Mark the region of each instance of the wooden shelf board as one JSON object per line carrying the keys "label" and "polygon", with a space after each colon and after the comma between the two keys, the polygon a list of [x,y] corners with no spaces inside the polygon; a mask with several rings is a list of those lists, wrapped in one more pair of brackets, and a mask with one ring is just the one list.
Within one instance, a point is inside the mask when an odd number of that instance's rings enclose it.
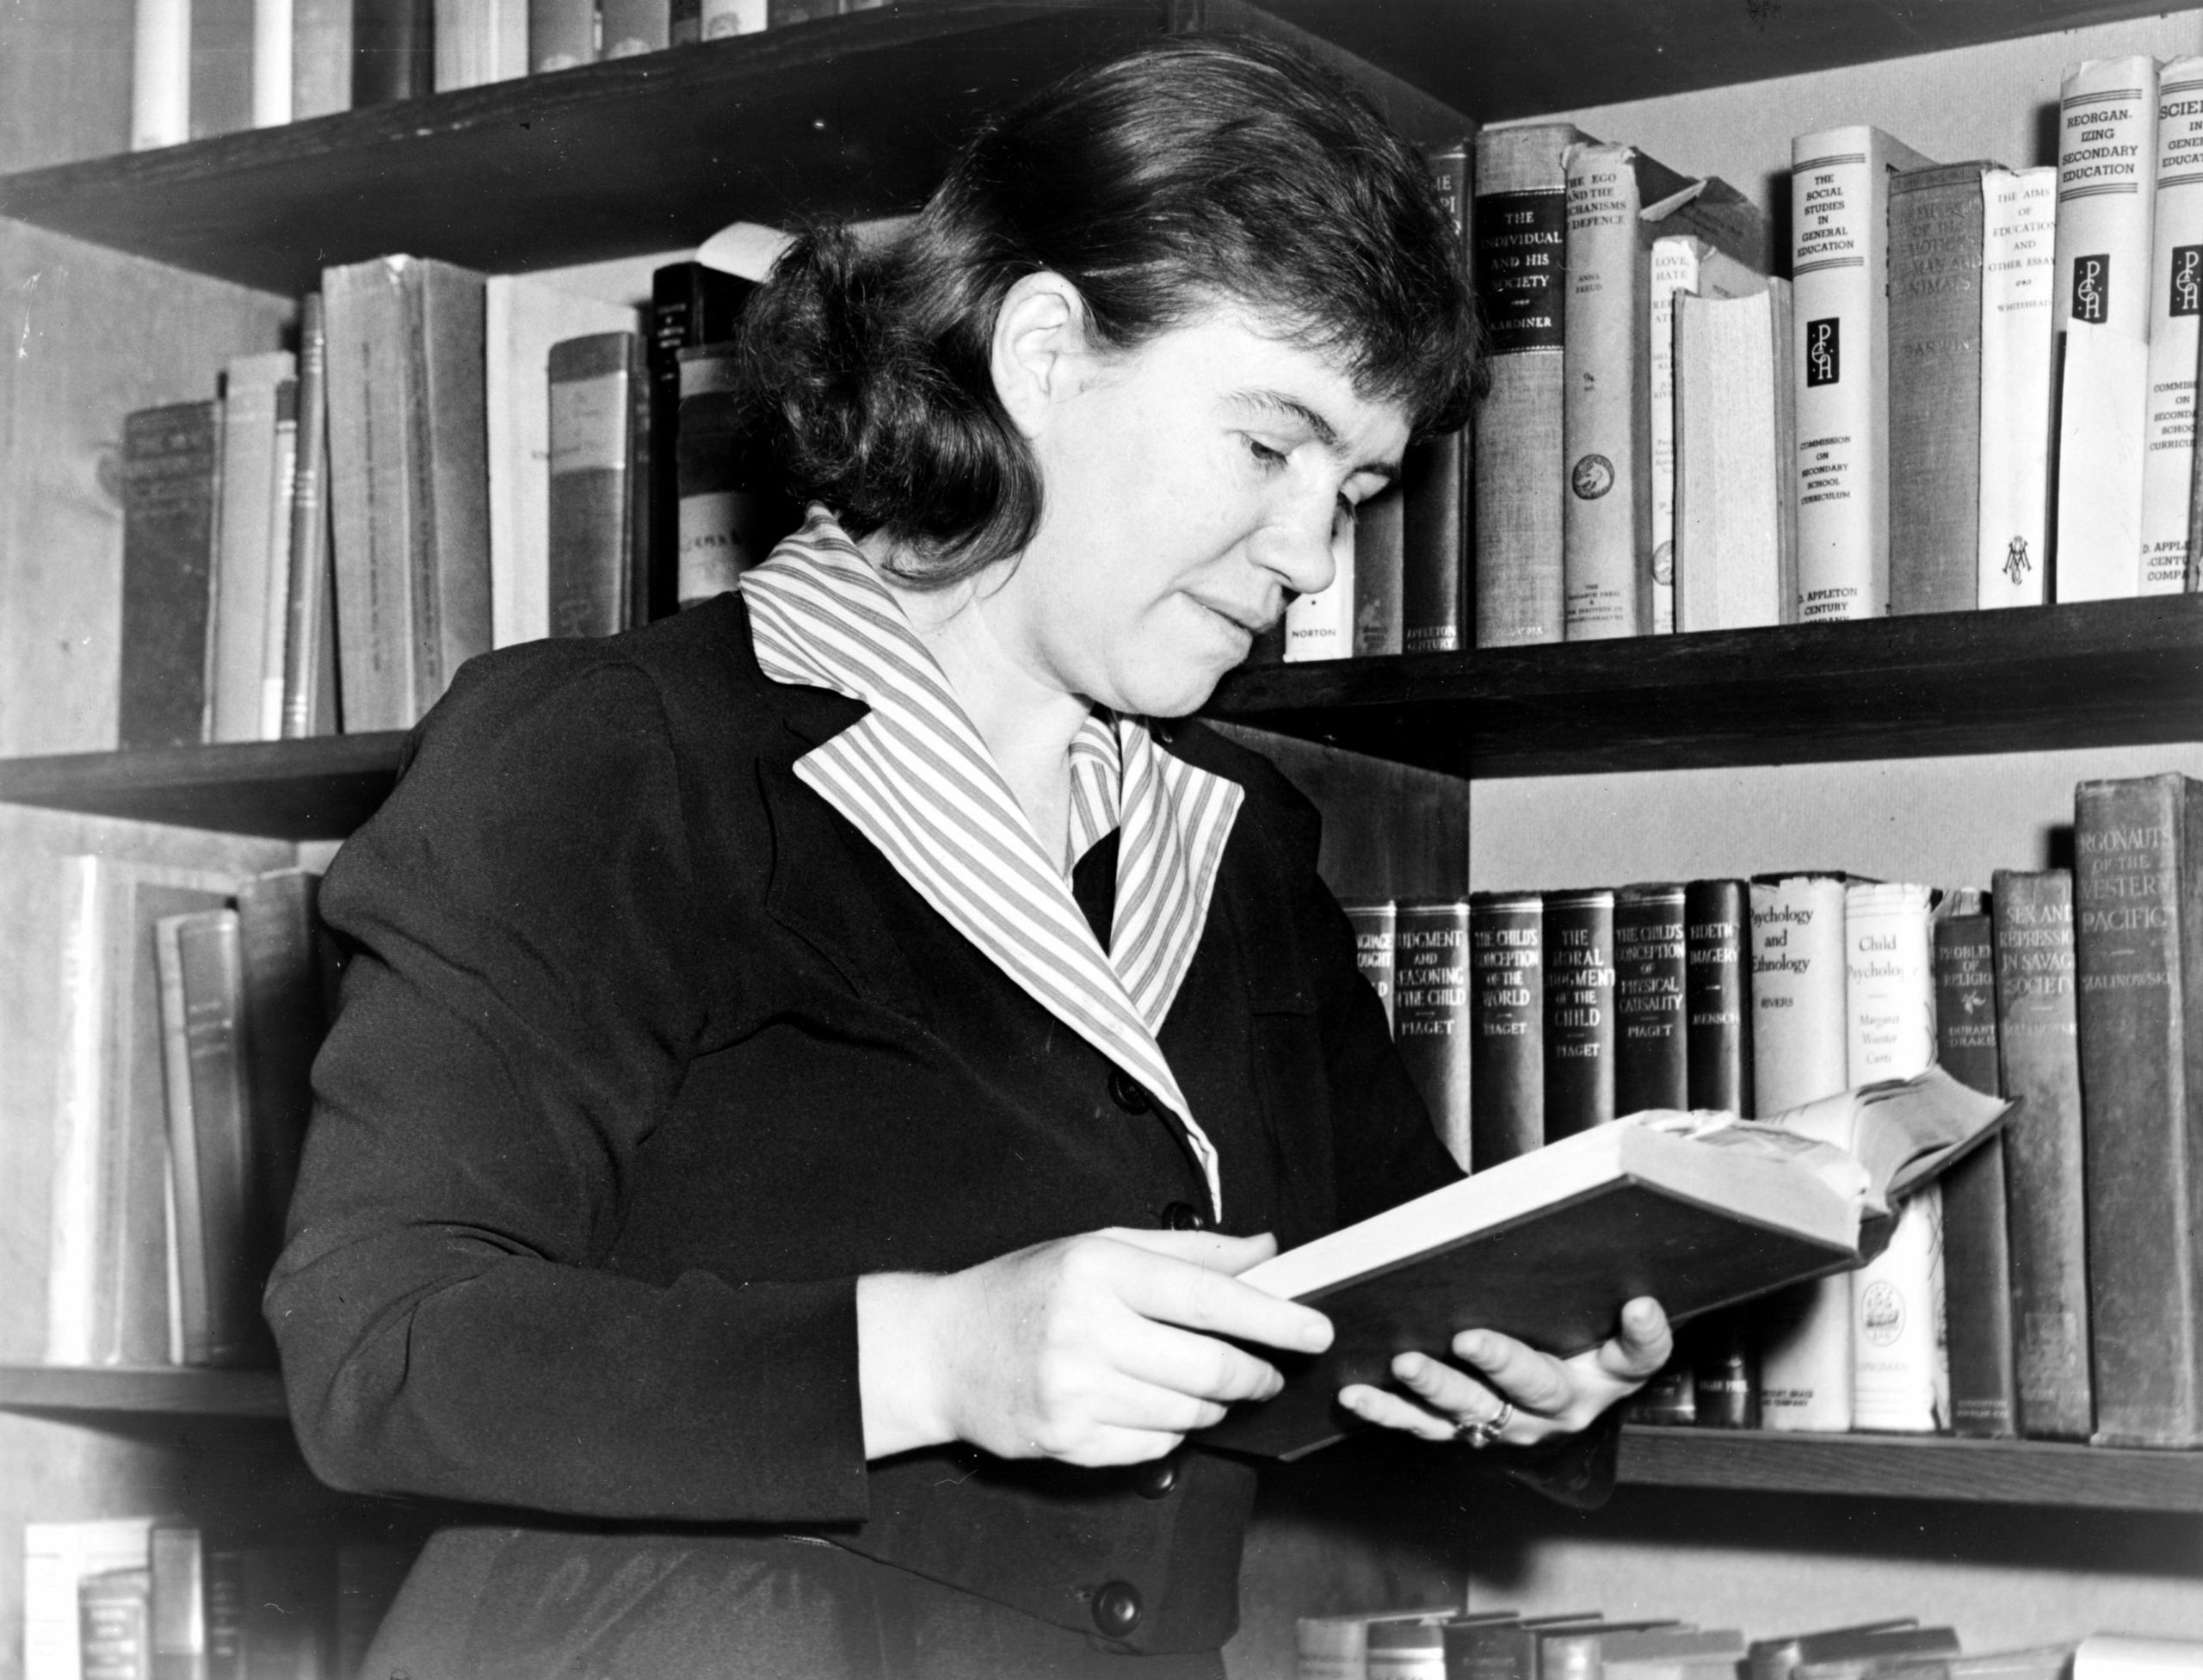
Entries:
{"label": "wooden shelf board", "polygon": [[1453,774],[1492,777],[1760,765],[2203,740],[2203,595],[1465,652],[1241,669],[1220,684],[1209,713],[1235,722]]}
{"label": "wooden shelf board", "polygon": [[255,287],[295,294],[314,287],[321,268],[403,251],[502,273],[690,247],[737,218],[782,225],[800,216],[884,214],[913,208],[934,186],[955,145],[988,113],[1080,62],[1158,33],[1167,15],[1162,0],[935,0],[348,112],[299,123],[0,177],[0,214]]}
{"label": "wooden shelf board", "polygon": [[38,1366],[0,1366],[0,1409],[50,1414],[144,1414],[278,1420],[288,1418],[281,1376],[275,1372],[170,1368],[68,1368]]}
{"label": "wooden shelf board", "polygon": [[287,741],[53,756],[0,761],[0,801],[294,840],[343,838],[380,805],[393,783],[404,736],[398,732]]}
{"label": "wooden shelf board", "polygon": [[2115,1448],[2044,1442],[1986,1441],[1941,1436],[1781,1434],[1630,1425],[1623,1431],[1620,1476],[1624,1484],[2012,1504],[2203,1512],[2203,1453]]}

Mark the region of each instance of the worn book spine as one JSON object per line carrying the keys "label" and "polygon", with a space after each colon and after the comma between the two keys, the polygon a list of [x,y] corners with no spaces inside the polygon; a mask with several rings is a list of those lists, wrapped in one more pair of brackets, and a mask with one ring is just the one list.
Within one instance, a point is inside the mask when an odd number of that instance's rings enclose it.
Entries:
{"label": "worn book spine", "polygon": [[1404,494],[1399,487],[1392,487],[1361,504],[1357,511],[1354,542],[1354,596],[1348,655],[1358,658],[1399,654],[1404,651]]}
{"label": "worn book spine", "polygon": [[[1772,1115],[1847,1088],[1848,1033],[1844,881],[1839,874],[1757,877],[1750,884],[1754,1085],[1758,1115]],[[1851,1292],[1848,1278],[1838,1275],[1786,1291],[1756,1309],[1762,1423],[1775,1430],[1843,1430],[1852,1426]]]}
{"label": "worn book spine", "polygon": [[1350,904],[1342,908],[1353,931],[1357,966],[1383,1005],[1388,1025],[1394,1022],[1396,998],[1397,905],[1391,900]]}
{"label": "worn book spine", "polygon": [[[1410,652],[1453,652],[1465,645],[1468,541],[1466,519],[1469,465],[1466,432],[1456,432],[1412,444],[1404,458],[1402,477],[1402,650]],[[1457,256],[1465,276],[1469,275],[1470,145],[1465,141],[1429,153],[1430,170],[1454,232]]]}
{"label": "worn book spine", "polygon": [[352,108],[353,0],[293,0],[292,73],[292,120],[303,120]]}
{"label": "worn book spine", "polygon": [[281,1247],[282,1223],[295,1182],[312,1098],[310,1072],[325,1028],[316,910],[319,877],[304,869],[285,869],[238,881],[235,897],[238,932],[244,1070],[250,1127],[244,1240],[256,1290]]}
{"label": "worn book spine", "polygon": [[331,516],[342,715],[348,732],[409,728],[417,720],[415,616],[413,429],[406,414],[412,360],[406,350],[409,322],[404,274],[411,259],[390,258],[324,269],[328,454],[327,485]]}
{"label": "worn book spine", "polygon": [[670,44],[671,17],[670,0],[602,0],[602,57],[609,60],[666,49]]}
{"label": "worn book spine", "polygon": [[299,330],[297,454],[293,482],[283,649],[281,734],[286,738],[336,732],[335,584],[330,535],[326,320],[323,295],[317,291],[302,300]]}
{"label": "worn book spine", "polygon": [[1710,879],[1689,882],[1685,890],[1685,1022],[1688,1109],[1731,1113],[1743,1118],[1754,1115],[1749,936],[1750,907],[1748,883],[1735,879]]}
{"label": "worn book spine", "polygon": [[1459,900],[1399,904],[1397,908],[1394,1026],[1399,1053],[1442,1140],[1465,1171],[1472,1168],[1471,1134],[1471,1018],[1469,999],[1469,904]]}
{"label": "worn book spine", "polygon": [[2188,587],[2192,488],[2194,473],[2199,319],[2203,319],[2203,57],[2182,57],[2162,66],[2156,109],[2157,166],[2153,211],[2148,403],[2145,424],[2139,592],[2147,595],[2185,592]]}
{"label": "worn book spine", "polygon": [[91,1360],[90,1310],[99,1263],[96,1245],[101,1189],[102,1140],[111,1078],[106,1054],[109,994],[103,923],[106,862],[82,854],[63,860],[59,892],[63,918],[54,985],[59,1016],[48,1227],[46,1338],[42,1358],[50,1365],[81,1365]]}
{"label": "worn book spine", "polygon": [[1548,1143],[1615,1119],[1615,1048],[1614,893],[1608,888],[1549,892],[1544,895],[1546,1078],[1544,1127]]}
{"label": "worn book spine", "polygon": [[[1941,1216],[1939,1188],[1932,1185],[1913,1195],[1898,1211],[1896,1232],[1884,1253],[1852,1275],[1854,1428],[1930,1432],[1947,1424],[1949,1382],[1944,1343]],[[1936,1047],[1933,921],[1939,895],[1915,883],[1854,881],[1846,886],[1847,1084],[1851,1087],[1917,1074],[1935,1061]]]}
{"label": "worn book spine", "polygon": [[449,263],[423,259],[408,272],[410,445],[417,646],[415,709],[421,716],[439,700],[463,662],[491,646],[485,357],[484,275]]}
{"label": "worn book spine", "polygon": [[1694,1322],[1690,1329],[1694,1356],[1694,1424],[1701,1428],[1752,1430],[1761,1427],[1761,1381],[1752,1315],[1743,1309],[1729,1309]]}
{"label": "worn book spine", "polygon": [[[1943,1199],[1946,1294],[1952,1427],[1960,1435],[2000,1438],[2017,1435],[2013,1297],[2004,1141],[2001,1136],[1977,1147],[1939,1180]],[[1952,1076],[1988,1095],[2002,1095],[1996,992],[1996,965],[1991,914],[1971,899],[1937,922],[1935,930],[1937,1059]]]}
{"label": "worn book spine", "polygon": [[1570,640],[1634,636],[1650,630],[1650,476],[1641,418],[1649,379],[1649,331],[1642,324],[1649,288],[1636,151],[1628,145],[1581,144],[1564,153],[1568,212],[1564,341],[1563,435],[1567,492],[1564,503],[1564,634]]}
{"label": "worn book spine", "polygon": [[1563,633],[1563,507],[1566,494],[1562,414],[1567,209],[1564,151],[1589,137],[1568,123],[1484,129],[1476,137],[1476,194],[1472,219],[1477,294],[1484,309],[1489,343],[1489,386],[1477,405],[1472,429],[1475,642],[1478,646],[1506,646],[1561,640]]}
{"label": "worn book spine", "polygon": [[2063,80],[2058,113],[2058,182],[2055,237],[2056,280],[2052,318],[2060,331],[2075,319],[2107,327],[2138,342],[2147,339],[2151,320],[2150,273],[2157,164],[2158,68],[2153,58],[2134,55],[2080,63]]}
{"label": "worn book spine", "polygon": [[2020,1102],[2004,1133],[2019,1429],[2027,1437],[2085,1441],[2094,1428],[2089,1346],[2083,1138],[2076,1015],[2072,876],[2065,870],[2028,872],[1998,870],[1991,880],[2002,1091]]}
{"label": "worn book spine", "polygon": [[1615,1105],[1617,1115],[1655,1109],[1682,1110],[1690,1107],[1685,997],[1687,983],[1685,888],[1681,883],[1644,883],[1623,886],[1614,894],[1614,966],[1615,973]]}
{"label": "worn book spine", "polygon": [[1683,632],[1765,626],[1789,621],[1796,612],[1797,505],[1790,284],[1773,278],[1760,289],[1732,299],[1684,294],[1676,299],[1675,627]]}
{"label": "worn book spine", "polygon": [[255,0],[190,0],[188,90],[189,137],[194,140],[241,131],[254,127]]}
{"label": "worn book spine", "polygon": [[2054,429],[2052,303],[2057,171],[2044,168],[1984,174],[1982,287],[1979,497],[1977,599],[1983,608],[2040,605],[2047,597],[2051,449]]}
{"label": "worn book spine", "polygon": [[1478,892],[1470,899],[1472,991],[1472,1165],[1480,1170],[1541,1146],[1544,1135],[1543,900],[1537,892]]}
{"label": "worn book spine", "polygon": [[353,54],[351,100],[354,108],[416,97],[432,92],[435,85],[435,0],[354,0],[352,42]]}
{"label": "worn book spine", "polygon": [[2132,597],[2139,590],[2143,479],[2149,350],[2144,342],[2109,327],[2076,318],[2065,325],[2061,369],[2056,534],[2052,595],[2058,602]]}
{"label": "worn book spine", "polygon": [[1984,163],[1970,163],[1899,172],[1891,181],[1889,205],[1890,423],[1890,609],[1894,615],[1967,610],[1978,606],[1981,314]]}
{"label": "worn book spine", "polygon": [[[765,558],[778,538],[792,526],[796,510],[774,488],[770,461],[745,423],[737,392],[738,364],[735,346],[720,342],[685,349],[679,354],[676,605],[687,608],[735,588],[742,571]],[[1281,619],[1271,629],[1281,657],[1285,631]]]}
{"label": "worn book spine", "polygon": [[641,380],[637,334],[611,331],[562,342],[550,349],[549,600],[552,636],[601,636],[627,627],[633,605],[634,541],[638,485],[632,467],[635,441],[632,423],[636,387]]}
{"label": "worn book spine", "polygon": [[1677,628],[1675,560],[1676,536],[1676,299],[1684,294],[1729,298],[1765,290],[1765,280],[1693,234],[1668,234],[1651,241],[1647,270],[1649,323],[1646,428],[1651,577],[1650,633],[1668,633]]}
{"label": "worn book spine", "polygon": [[276,553],[272,532],[278,505],[275,485],[279,468],[277,402],[280,386],[295,375],[295,358],[285,351],[234,359],[225,372],[219,547],[213,581],[213,654],[209,738],[221,743],[263,739],[264,674],[271,590],[269,575]]}
{"label": "worn book spine", "polygon": [[124,748],[195,744],[206,739],[213,558],[219,543],[219,484],[222,451],[222,417],[219,404],[210,400],[140,411],[125,418],[123,441],[123,547],[118,744]]}
{"label": "worn book spine", "polygon": [[1798,619],[1803,622],[1881,616],[1889,602],[1889,326],[1887,240],[1890,174],[1895,170],[1927,167],[1930,161],[1871,126],[1854,126],[1801,135],[1792,142],[1793,358],[1797,380]]}
{"label": "worn book spine", "polygon": [[255,127],[281,127],[293,120],[293,55],[295,23],[294,0],[257,0],[254,10],[251,69],[252,123]]}
{"label": "worn book spine", "polygon": [[156,1522],[149,1545],[148,1639],[151,1680],[211,1680],[206,1609],[206,1548],[200,1528],[177,1520]]}
{"label": "worn book spine", "polygon": [[262,635],[259,674],[260,713],[257,738],[272,741],[281,738],[290,601],[290,557],[296,488],[299,433],[299,381],[289,378],[276,386],[275,470],[270,487],[269,515],[266,523],[267,550],[262,566],[266,590],[260,608]]}
{"label": "worn book spine", "polygon": [[133,58],[131,149],[148,150],[179,144],[189,138],[191,11],[189,0],[135,0],[132,42]]}
{"label": "worn book spine", "polygon": [[1348,658],[1352,655],[1358,554],[1353,545],[1335,551],[1336,561],[1331,581],[1319,591],[1294,597],[1286,610],[1284,660],[1288,663],[1330,661]]}
{"label": "worn book spine", "polygon": [[438,91],[481,85],[513,78],[528,74],[528,0],[436,0],[435,16],[435,83]]}
{"label": "worn book spine", "polygon": [[597,55],[595,0],[528,0],[529,70],[537,74],[568,69],[595,61]]}
{"label": "worn book spine", "polygon": [[2096,1442],[2159,1447],[2203,1445],[2203,1238],[2198,1228],[2199,1150],[2203,1142],[2203,795],[2188,778],[2171,775],[2082,782],[2076,790],[2075,901],[2080,1067],[2084,1102],[2088,1246]]}
{"label": "worn book spine", "polygon": [[150,1570],[141,1567],[102,1572],[85,1576],[77,1583],[80,1660],[77,1680],[152,1680]]}
{"label": "worn book spine", "polygon": [[684,479],[693,472],[732,479],[742,475],[738,453],[727,448],[742,432],[733,409],[732,360],[729,358],[727,376],[712,390],[725,392],[726,420],[714,427],[715,462],[700,452],[682,450],[684,351],[701,345],[725,345],[732,339],[752,286],[737,277],[691,261],[665,265],[654,271],[646,329],[646,355],[650,380],[650,473],[651,570],[647,610],[651,619],[670,615],[685,602],[708,598],[731,586],[734,572],[719,567],[725,579],[692,593],[684,574],[688,563],[681,523]]}

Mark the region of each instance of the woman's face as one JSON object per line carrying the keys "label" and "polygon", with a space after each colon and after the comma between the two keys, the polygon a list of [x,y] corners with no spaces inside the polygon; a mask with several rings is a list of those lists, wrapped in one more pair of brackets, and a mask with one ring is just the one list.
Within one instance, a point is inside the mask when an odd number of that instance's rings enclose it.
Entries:
{"label": "woman's face", "polygon": [[1244,310],[1222,308],[1125,354],[1085,351],[1072,358],[1025,424],[1041,467],[1045,513],[1034,542],[982,608],[998,641],[1048,686],[1134,714],[1176,717],[1196,709],[1293,596],[1322,590],[1353,545],[1353,510],[1396,475],[1409,427],[1400,407],[1358,396],[1346,374],[1320,355],[1258,330]]}

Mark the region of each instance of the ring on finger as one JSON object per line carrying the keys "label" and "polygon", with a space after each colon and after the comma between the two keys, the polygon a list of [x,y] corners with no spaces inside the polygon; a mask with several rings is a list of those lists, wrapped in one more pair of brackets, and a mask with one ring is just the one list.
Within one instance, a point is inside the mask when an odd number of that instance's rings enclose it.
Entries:
{"label": "ring on finger", "polygon": [[1515,1414],[1515,1408],[1512,1401],[1503,1402],[1497,1412],[1488,1418],[1478,1419],[1463,1418],[1457,1421],[1454,1426],[1455,1435],[1473,1448],[1483,1449],[1497,1441]]}

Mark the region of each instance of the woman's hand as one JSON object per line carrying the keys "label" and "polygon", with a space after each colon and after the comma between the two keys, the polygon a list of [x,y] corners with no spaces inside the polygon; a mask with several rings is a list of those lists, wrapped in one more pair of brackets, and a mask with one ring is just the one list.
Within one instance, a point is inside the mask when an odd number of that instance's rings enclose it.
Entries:
{"label": "woman's hand", "polygon": [[1328,1347],[1332,1329],[1323,1314],[1237,1282],[1236,1275],[1275,1253],[1274,1238],[1116,1229],[1042,1244],[946,1276],[882,1273],[860,1278],[857,1289],[860,1380],[867,1458],[960,1439],[1005,1458],[1050,1457],[1089,1467],[1146,1461],[1172,1450],[1188,1432],[1220,1421],[1231,1400],[1268,1398],[1282,1383],[1274,1366],[1221,1338],[1309,1353]]}
{"label": "woman's hand", "polygon": [[1618,1334],[1598,1347],[1564,1361],[1538,1352],[1510,1337],[1482,1329],[1457,1335],[1450,1350],[1464,1369],[1416,1352],[1396,1356],[1392,1374],[1410,1392],[1407,1397],[1361,1384],[1341,1391],[1341,1403],[1364,1420],[1434,1440],[1447,1440],[1487,1425],[1485,1439],[1522,1447],[1582,1430],[1614,1403],[1636,1391],[1668,1361],[1674,1343],[1663,1313],[1655,1300],[1641,1297],[1624,1306]]}

